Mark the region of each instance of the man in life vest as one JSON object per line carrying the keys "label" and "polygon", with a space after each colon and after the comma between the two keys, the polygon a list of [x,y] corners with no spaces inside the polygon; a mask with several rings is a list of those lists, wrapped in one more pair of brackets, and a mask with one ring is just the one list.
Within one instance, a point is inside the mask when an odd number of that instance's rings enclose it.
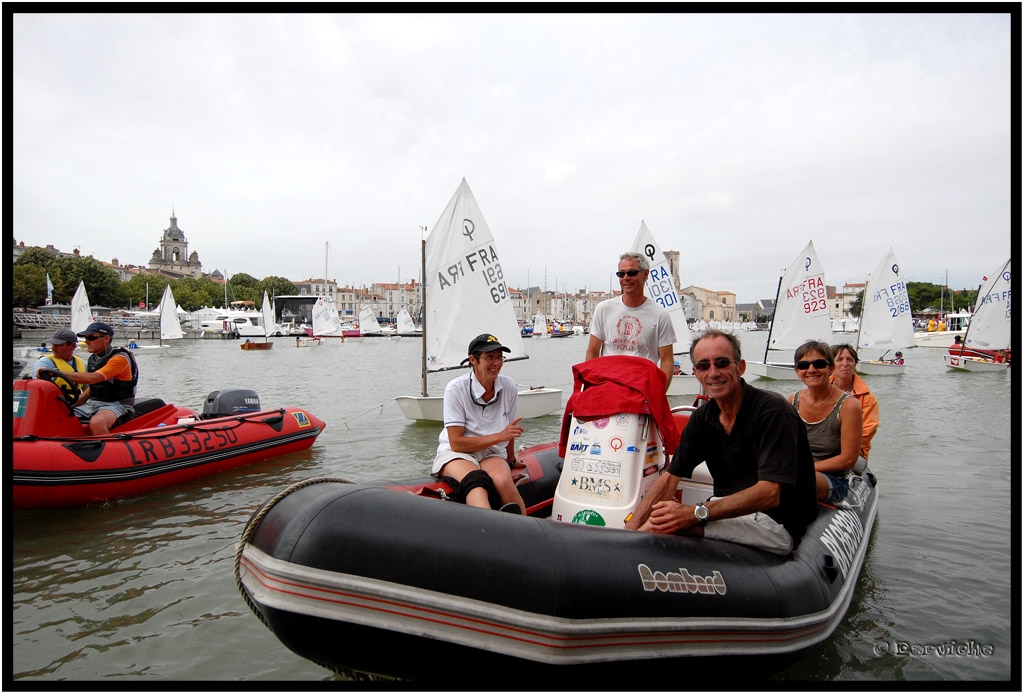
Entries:
{"label": "man in life vest", "polygon": [[75,405],[75,413],[81,422],[88,422],[93,435],[108,435],[112,427],[128,419],[134,414],[135,392],[138,381],[138,367],[129,350],[112,346],[114,331],[110,324],[95,322],[78,335],[85,338],[90,355],[85,373],[61,374],[66,379],[86,386]]}
{"label": "man in life vest", "polygon": [[[42,344],[53,346],[38,359],[32,369],[32,373],[35,378],[39,378],[39,370],[44,369],[63,372],[86,372],[86,364],[83,359],[74,354],[78,344],[78,337],[75,332],[67,328],[60,328]],[[58,377],[53,381],[65,394],[68,399],[77,398],[80,389],[74,384],[69,382],[63,378]]]}

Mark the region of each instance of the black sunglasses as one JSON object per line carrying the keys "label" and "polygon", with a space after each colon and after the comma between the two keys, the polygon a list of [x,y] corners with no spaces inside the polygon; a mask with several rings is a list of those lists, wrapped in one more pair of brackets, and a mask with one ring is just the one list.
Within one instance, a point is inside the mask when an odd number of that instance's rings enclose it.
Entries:
{"label": "black sunglasses", "polygon": [[96,334],[94,335],[88,335],[83,339],[90,342],[102,338],[107,336],[104,334]]}
{"label": "black sunglasses", "polygon": [[633,277],[637,276],[642,270],[632,269],[627,271],[616,271],[615,275],[619,278],[622,278],[626,276]]}
{"label": "black sunglasses", "polygon": [[702,360],[693,364],[694,371],[705,371],[709,369],[712,364],[718,369],[726,369],[732,364],[737,362],[724,357],[719,357],[712,360]]}
{"label": "black sunglasses", "polygon": [[812,365],[819,370],[823,370],[831,364],[824,358],[811,361],[803,360],[796,362],[796,368],[801,371],[806,370]]}

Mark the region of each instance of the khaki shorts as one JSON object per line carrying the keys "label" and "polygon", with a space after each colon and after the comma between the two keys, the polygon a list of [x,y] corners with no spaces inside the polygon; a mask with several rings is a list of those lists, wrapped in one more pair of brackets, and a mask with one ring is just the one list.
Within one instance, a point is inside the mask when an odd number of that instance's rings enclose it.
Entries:
{"label": "khaki shorts", "polygon": [[433,463],[431,474],[433,476],[437,476],[445,464],[455,459],[463,459],[476,464],[478,467],[481,462],[488,458],[499,458],[504,459],[504,455],[499,455],[488,449],[483,451],[468,453],[455,452],[448,448],[444,448],[438,452]]}
{"label": "khaki shorts", "polygon": [[779,555],[788,555],[793,549],[793,539],[786,528],[764,513],[756,512],[748,515],[708,522],[704,529],[704,537],[708,539],[724,540],[755,547]]}

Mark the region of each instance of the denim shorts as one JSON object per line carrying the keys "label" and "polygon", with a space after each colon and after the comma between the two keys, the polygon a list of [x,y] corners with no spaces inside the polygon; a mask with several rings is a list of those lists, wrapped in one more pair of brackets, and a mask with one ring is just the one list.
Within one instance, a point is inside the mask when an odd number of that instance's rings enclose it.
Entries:
{"label": "denim shorts", "polygon": [[849,490],[849,473],[838,476],[827,473],[823,473],[828,485],[828,492],[824,501],[831,503],[839,503],[845,499]]}

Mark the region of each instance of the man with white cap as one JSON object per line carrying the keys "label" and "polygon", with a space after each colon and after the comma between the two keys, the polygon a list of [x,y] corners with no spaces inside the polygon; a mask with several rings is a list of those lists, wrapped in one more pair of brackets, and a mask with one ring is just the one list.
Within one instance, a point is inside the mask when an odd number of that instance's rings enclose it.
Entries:
{"label": "man with white cap", "polygon": [[87,386],[75,404],[75,413],[81,422],[87,422],[93,435],[108,435],[112,427],[134,415],[135,391],[138,381],[138,368],[134,358],[128,350],[120,347],[114,348],[111,343],[115,332],[110,325],[102,322],[94,322],[78,335],[85,338],[90,356],[85,373],[75,372],[62,372],[61,376],[69,381]]}
{"label": "man with white cap", "polygon": [[[63,372],[85,372],[87,367],[83,359],[74,354],[78,344],[78,335],[69,328],[58,328],[51,337],[45,340],[44,344],[51,345],[51,350],[43,354],[37,361],[32,369],[33,376],[37,378],[40,370],[44,369]],[[75,385],[62,378],[58,377],[53,381],[66,395],[69,401],[78,397],[80,389]]]}

